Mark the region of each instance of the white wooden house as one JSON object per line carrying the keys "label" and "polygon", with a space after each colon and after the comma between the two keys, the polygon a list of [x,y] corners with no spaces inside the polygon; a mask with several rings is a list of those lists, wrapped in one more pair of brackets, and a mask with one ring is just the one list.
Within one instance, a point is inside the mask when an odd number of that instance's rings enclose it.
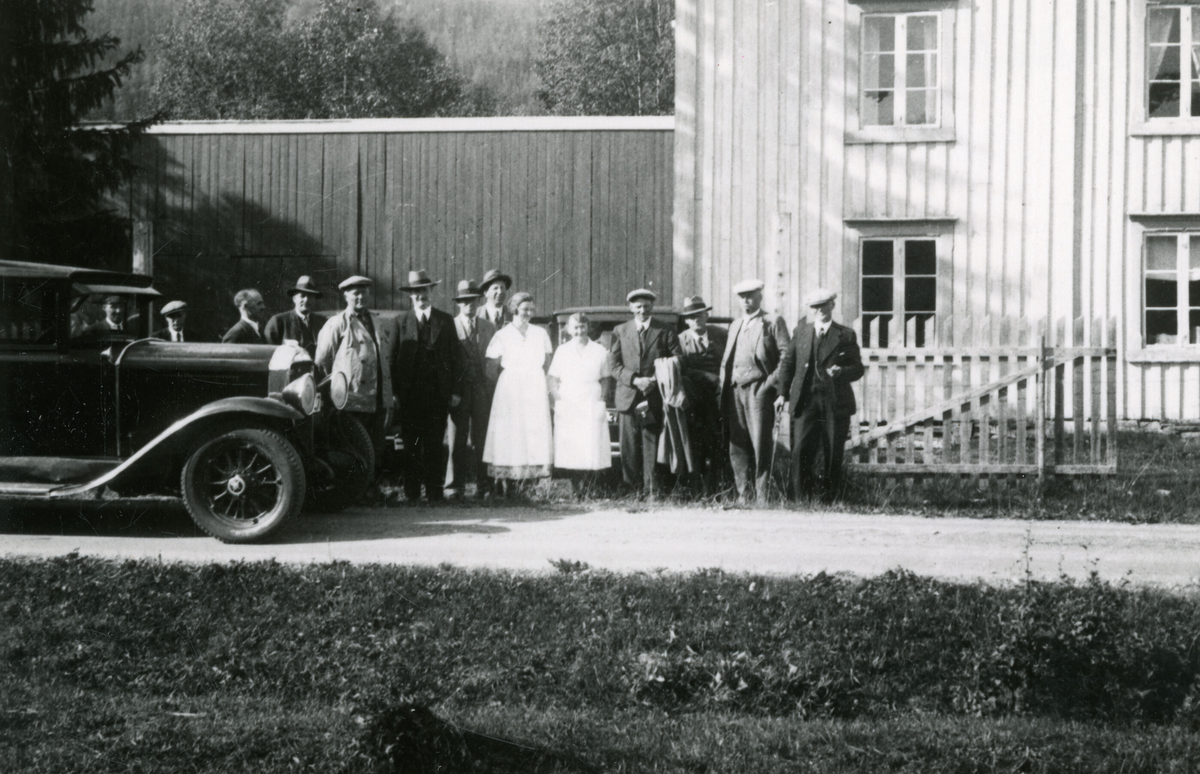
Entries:
{"label": "white wooden house", "polygon": [[1065,323],[1077,343],[1104,341],[1110,324],[1115,332],[1115,385],[1106,385],[1123,420],[1200,420],[1200,2],[1143,0],[678,0],[675,145],[674,294],[701,293],[726,314],[733,308],[730,286],[746,276],[766,279],[771,305],[795,323],[804,291],[820,284],[840,290],[839,318],[861,324],[869,348],[931,345],[934,331],[986,320],[989,331]]}

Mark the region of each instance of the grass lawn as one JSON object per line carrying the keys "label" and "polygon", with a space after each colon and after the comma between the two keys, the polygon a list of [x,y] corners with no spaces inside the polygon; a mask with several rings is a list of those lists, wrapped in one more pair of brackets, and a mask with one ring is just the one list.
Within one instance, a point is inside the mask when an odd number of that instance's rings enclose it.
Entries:
{"label": "grass lawn", "polygon": [[112,563],[69,557],[44,562],[0,561],[0,771],[385,772],[386,750],[407,750],[380,720],[403,703],[420,705],[461,729],[521,743],[532,752],[472,751],[468,758],[403,756],[401,771],[825,772],[1177,772],[1200,770],[1200,597],[1102,584],[1036,583],[1005,589],[937,582],[898,572],[862,581],[827,576],[781,579],[704,572],[686,576],[606,574],[564,562],[556,575],[538,576],[431,568],[325,566],[290,568],[271,563],[192,567],[145,562]]}

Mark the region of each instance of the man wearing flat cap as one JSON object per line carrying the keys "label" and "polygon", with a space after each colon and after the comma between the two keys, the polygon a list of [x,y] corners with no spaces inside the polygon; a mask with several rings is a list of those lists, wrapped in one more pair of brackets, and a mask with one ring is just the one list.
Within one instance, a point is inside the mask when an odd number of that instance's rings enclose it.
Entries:
{"label": "man wearing flat cap", "polygon": [[615,407],[619,415],[621,459],[625,483],[652,498],[656,493],[655,467],[659,440],[663,424],[663,400],[655,379],[655,359],[683,355],[677,334],[669,326],[651,317],[657,295],[646,288],[630,291],[626,298],[634,319],[619,325],[613,330],[609,356],[610,371],[616,382]]}
{"label": "man wearing flat cap", "polygon": [[394,400],[392,380],[392,368],[396,353],[396,340],[392,327],[368,310],[365,301],[372,281],[367,277],[355,275],[338,284],[346,305],[345,309],[325,322],[318,333],[314,361],[331,379],[330,392],[336,406],[342,402],[341,409],[356,417],[362,423],[370,435],[378,469],[383,458],[383,441],[393,413]]}
{"label": "man wearing flat cap", "polygon": [[482,295],[480,287],[472,280],[459,281],[455,301],[459,310],[454,322],[463,357],[463,382],[461,402],[450,410],[450,419],[454,429],[451,459],[452,474],[449,487],[461,495],[468,480],[473,478],[477,485],[477,496],[483,497],[493,488],[482,457],[495,386],[487,377],[485,366],[485,352],[497,329],[489,320],[479,317],[476,307]]}
{"label": "man wearing flat cap", "polygon": [[836,296],[835,292],[820,287],[804,300],[809,313],[797,326],[780,368],[780,382],[785,392],[777,399],[777,407],[782,408],[786,394],[792,412],[792,490],[796,497],[807,497],[817,493],[826,501],[832,500],[840,491],[844,451],[851,417],[857,409],[851,383],[863,377],[864,371],[856,335],[852,329],[833,322],[832,317]]}
{"label": "man wearing flat cap", "polygon": [[712,309],[699,295],[686,298],[680,314],[688,328],[678,336],[683,354],[680,361],[687,399],[687,417],[694,461],[706,492],[711,493],[716,491],[728,465],[728,455],[722,431],[719,397],[720,387],[720,363],[728,340],[725,331],[708,325],[708,316]]}
{"label": "man wearing flat cap", "polygon": [[720,369],[722,381],[720,398],[724,423],[729,436],[729,454],[739,501],[748,502],[752,491],[760,504],[766,500],[773,456],[773,432],[780,362],[790,340],[786,324],[779,315],[766,312],[762,307],[764,282],[752,278],[733,286],[744,315],[731,326]]}
{"label": "man wearing flat cap", "polygon": [[173,342],[184,342],[189,340],[185,334],[185,326],[187,314],[187,303],[174,299],[163,306],[160,313],[167,322],[167,326],[150,334],[152,338]]}
{"label": "man wearing flat cap", "polygon": [[108,295],[102,299],[102,309],[105,317],[97,322],[86,327],[81,334],[83,337],[98,339],[107,338],[124,334],[132,334],[135,328],[126,317],[127,306],[125,297],[120,295]]}
{"label": "man wearing flat cap", "polygon": [[479,288],[484,299],[482,306],[478,309],[477,318],[486,319],[498,330],[512,320],[512,315],[504,302],[506,296],[512,285],[512,278],[496,269],[491,269],[485,273],[480,283]]}
{"label": "man wearing flat cap", "polygon": [[322,294],[316,287],[311,277],[304,275],[299,278],[295,286],[288,291],[293,305],[293,310],[272,316],[265,326],[264,337],[268,343],[276,345],[283,344],[285,340],[294,341],[311,355],[315,357],[317,336],[326,322],[326,318],[311,311],[311,307]]}
{"label": "man wearing flat cap", "polygon": [[453,318],[447,313],[432,307],[431,292],[440,281],[431,279],[424,269],[408,272],[408,283],[400,289],[409,293],[412,307],[395,318],[398,346],[397,358],[393,366],[394,383],[399,407],[399,419],[404,446],[403,462],[405,494],[410,502],[419,499],[423,483],[429,502],[443,501],[446,467],[443,443],[450,410],[459,406],[463,394],[462,373],[462,352]]}

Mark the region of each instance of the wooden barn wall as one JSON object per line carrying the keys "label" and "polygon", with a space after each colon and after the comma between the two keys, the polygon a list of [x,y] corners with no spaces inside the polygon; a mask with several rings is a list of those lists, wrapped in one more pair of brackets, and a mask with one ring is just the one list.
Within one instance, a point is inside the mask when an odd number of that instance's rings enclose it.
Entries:
{"label": "wooden barn wall", "polygon": [[852,143],[847,140],[847,90],[852,88],[861,10],[921,10],[928,4],[807,0],[741,3],[736,0],[678,0],[677,30],[675,288],[678,296],[700,292],[724,314],[735,309],[731,286],[744,277],[759,276],[768,284],[768,304],[795,324],[803,293],[822,284],[842,293],[837,316],[848,322],[858,316],[858,246],[863,223],[952,233],[952,254],[939,267],[939,312],[960,318],[986,316],[1019,320],[1085,317],[1088,341],[1093,320],[1115,316],[1121,321],[1119,414],[1124,418],[1200,419],[1200,358],[1185,354],[1173,362],[1138,362],[1141,344],[1141,232],[1129,213],[1200,213],[1200,136],[1132,136],[1129,118],[1136,38],[1144,0],[950,0],[953,23],[953,141]]}
{"label": "wooden barn wall", "polygon": [[[135,218],[153,221],[156,285],[170,298],[184,298],[193,308],[192,321],[214,336],[237,320],[231,297],[241,287],[259,287],[273,312],[290,307],[285,290],[302,274],[314,275],[326,290],[353,273],[374,278],[374,308],[404,308],[409,301],[401,290],[410,269],[426,268],[443,283],[435,290],[435,306],[452,311],[455,283],[497,267],[516,278],[514,290],[531,290],[543,312],[571,305],[620,303],[632,287],[649,286],[671,297],[672,132],[668,131],[597,131],[456,131],[411,133],[159,134],[146,137],[137,151],[142,173],[130,196]],[[322,299],[322,309],[337,306],[336,292]]]}

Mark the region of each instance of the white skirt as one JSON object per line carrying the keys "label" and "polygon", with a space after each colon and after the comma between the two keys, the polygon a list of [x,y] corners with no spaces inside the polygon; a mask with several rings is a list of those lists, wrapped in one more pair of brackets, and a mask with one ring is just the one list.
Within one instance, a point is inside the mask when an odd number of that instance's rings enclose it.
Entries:
{"label": "white skirt", "polygon": [[561,399],[555,404],[554,449],[555,468],[579,470],[602,470],[611,467],[611,450],[606,407],[602,400],[583,400]]}
{"label": "white skirt", "polygon": [[483,453],[483,461],[489,465],[489,475],[500,478],[522,478],[548,475],[553,459],[553,438],[546,378],[542,369],[510,369],[502,371],[497,381]]}

